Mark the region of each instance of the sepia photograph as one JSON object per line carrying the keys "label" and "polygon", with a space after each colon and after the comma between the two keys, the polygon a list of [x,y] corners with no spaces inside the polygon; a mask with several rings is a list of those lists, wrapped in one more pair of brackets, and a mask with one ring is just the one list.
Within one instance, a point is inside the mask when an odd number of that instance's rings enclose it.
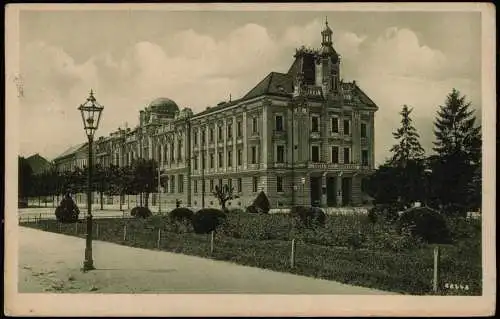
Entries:
{"label": "sepia photograph", "polygon": [[13,4],[6,6],[6,119],[4,312],[11,315],[77,316],[268,315],[286,316],[382,315],[391,316],[486,315],[495,313],[496,93],[495,8],[489,4],[291,4]]}

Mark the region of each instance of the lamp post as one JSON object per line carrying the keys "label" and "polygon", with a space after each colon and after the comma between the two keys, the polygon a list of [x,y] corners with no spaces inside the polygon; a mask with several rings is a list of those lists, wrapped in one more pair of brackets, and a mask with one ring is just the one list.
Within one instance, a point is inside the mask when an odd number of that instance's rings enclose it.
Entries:
{"label": "lamp post", "polygon": [[88,138],[88,164],[87,197],[88,212],[87,216],[85,257],[83,267],[83,271],[87,271],[95,269],[92,256],[92,192],[91,187],[93,159],[92,150],[93,152],[93,138],[99,124],[101,115],[104,108],[104,106],[100,105],[95,99],[93,91],[91,90],[86,102],[78,107],[78,109],[81,113],[83,123],[85,132]]}

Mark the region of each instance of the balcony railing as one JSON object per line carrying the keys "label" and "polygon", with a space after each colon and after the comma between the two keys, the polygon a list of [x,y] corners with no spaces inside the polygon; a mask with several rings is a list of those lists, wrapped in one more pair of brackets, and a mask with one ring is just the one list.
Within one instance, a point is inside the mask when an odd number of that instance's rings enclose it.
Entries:
{"label": "balcony railing", "polygon": [[360,164],[345,164],[325,163],[321,163],[309,162],[307,166],[308,166],[308,168],[316,169],[333,170],[356,170],[365,169],[365,166],[361,166]]}

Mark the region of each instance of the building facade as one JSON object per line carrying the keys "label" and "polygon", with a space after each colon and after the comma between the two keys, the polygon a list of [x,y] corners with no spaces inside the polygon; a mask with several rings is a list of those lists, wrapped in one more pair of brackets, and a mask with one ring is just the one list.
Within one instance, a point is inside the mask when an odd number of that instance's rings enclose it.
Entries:
{"label": "building facade", "polygon": [[273,208],[288,207],[295,205],[315,205],[325,207],[362,205],[361,181],[374,170],[374,115],[378,108],[355,82],[344,82],[340,75],[341,60],[332,44],[332,31],[327,23],[321,33],[322,41],[321,48],[313,50],[302,47],[296,50],[293,62],[287,73],[272,72],[240,99],[221,103],[196,114],[187,108],[180,110],[175,102],[166,98],[158,98],[140,112],[139,125],[133,129],[119,129],[108,136],[99,138],[96,142],[96,160],[103,165],[130,165],[134,159],[141,158],[153,159],[159,163],[161,180],[163,186],[161,198],[168,204],[180,198],[187,206],[206,207],[219,205],[211,193],[215,185],[229,184],[240,197],[227,204],[231,207],[243,207],[249,205],[260,191],[265,191]]}

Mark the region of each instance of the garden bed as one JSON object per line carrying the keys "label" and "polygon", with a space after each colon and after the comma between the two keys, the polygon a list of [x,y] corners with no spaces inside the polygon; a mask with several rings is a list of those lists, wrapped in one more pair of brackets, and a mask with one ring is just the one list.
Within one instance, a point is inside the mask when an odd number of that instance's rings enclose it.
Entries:
{"label": "garden bed", "polygon": [[[142,248],[155,249],[233,262],[239,264],[337,281],[344,283],[406,294],[416,294],[420,295],[432,293],[433,262],[433,245],[425,245],[409,249],[395,249],[375,248],[374,242],[386,230],[383,226],[366,222],[365,217],[345,216],[328,216],[325,228],[315,231],[300,231],[292,227],[286,215],[267,215],[229,214],[228,224],[215,235],[212,254],[211,252],[211,235],[198,235],[183,227],[173,228],[167,217],[157,216],[146,219],[116,218],[94,219],[94,239]],[[441,245],[441,294],[468,295],[480,295],[482,290],[481,281],[482,276],[480,234],[470,234],[451,245]],[[24,226],[75,236],[84,237],[86,232],[85,221],[75,224],[62,224],[54,220],[42,220],[31,223],[20,223]],[[291,241],[293,237],[296,242],[294,268],[290,267]],[[362,244],[353,245],[349,238],[360,233],[364,234]],[[467,285],[468,290],[462,289],[444,289],[445,284]]]}

